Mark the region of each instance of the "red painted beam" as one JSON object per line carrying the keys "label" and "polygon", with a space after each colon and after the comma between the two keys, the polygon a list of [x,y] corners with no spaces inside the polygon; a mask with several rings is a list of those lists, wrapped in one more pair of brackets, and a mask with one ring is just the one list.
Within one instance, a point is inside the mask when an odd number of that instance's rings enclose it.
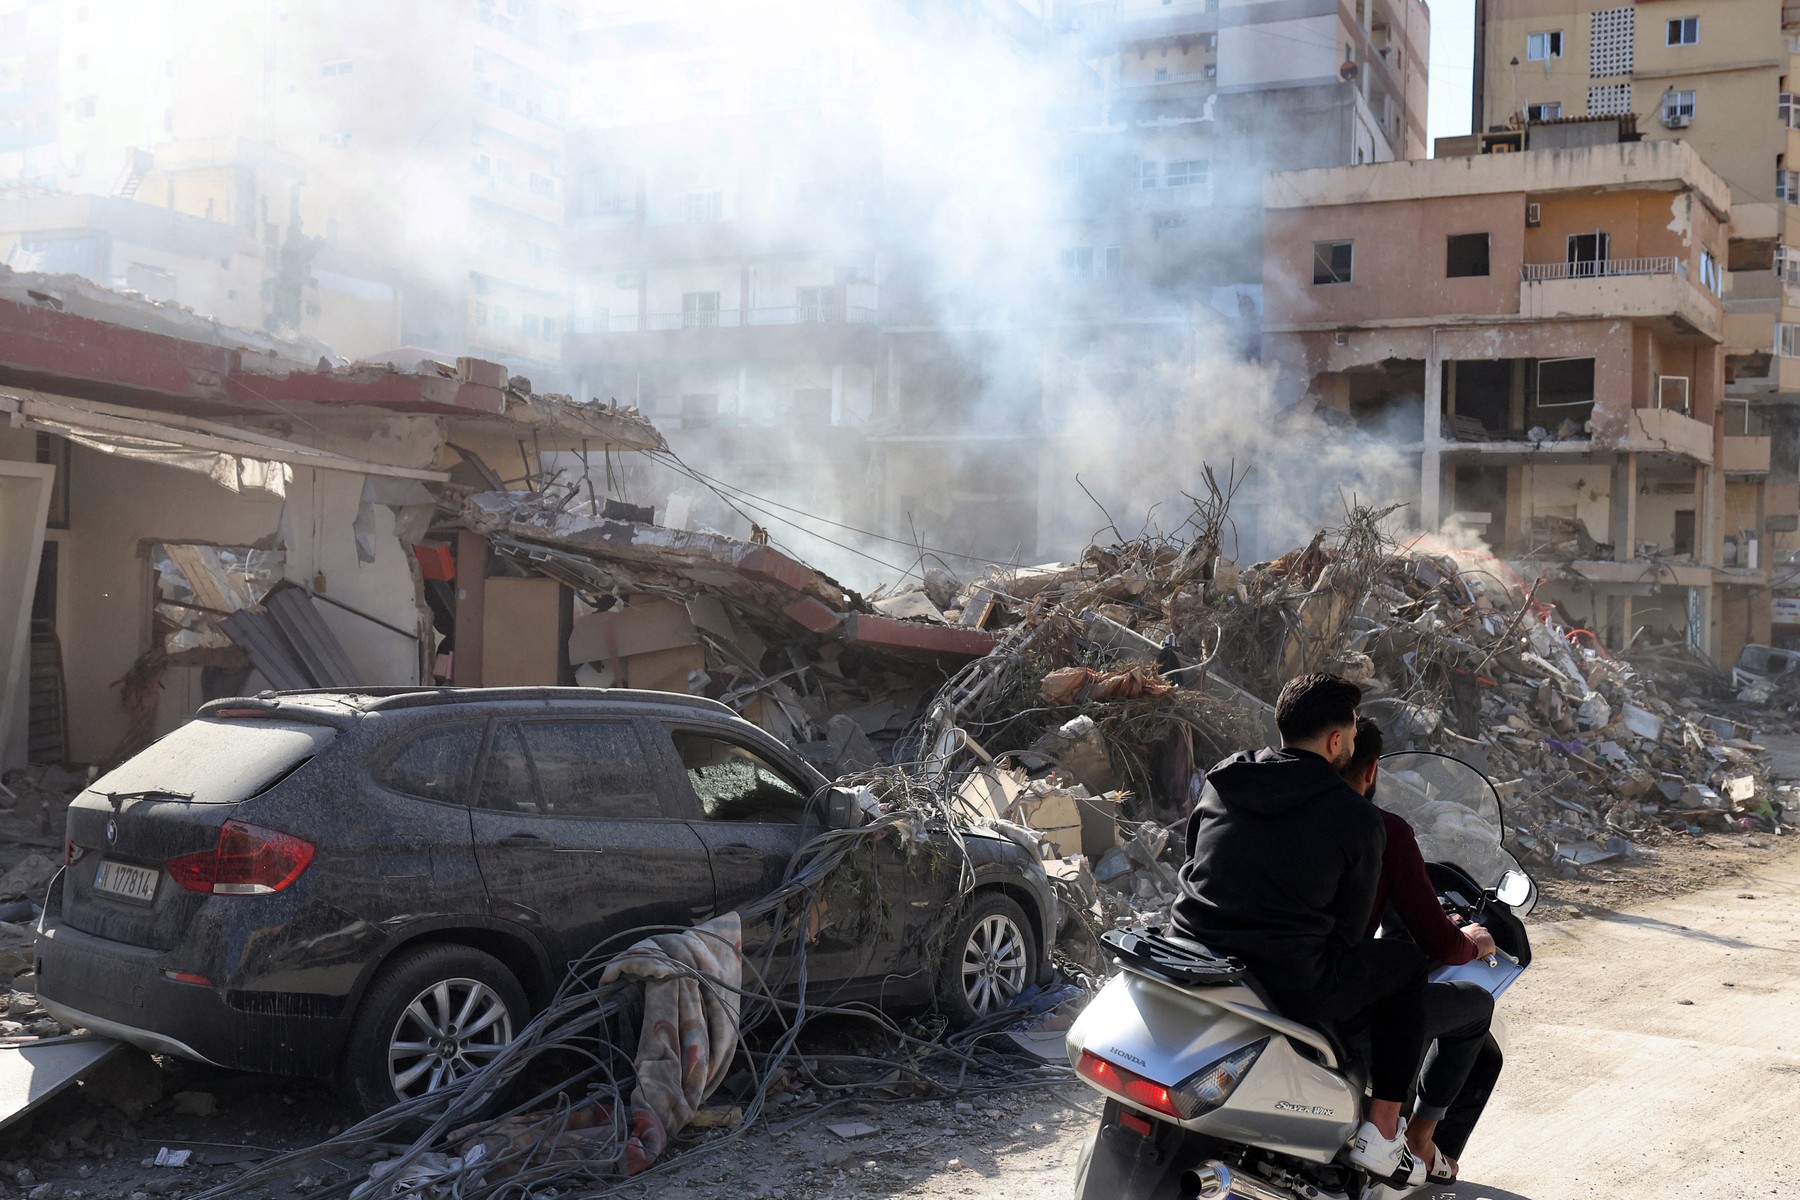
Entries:
{"label": "red painted beam", "polygon": [[220,399],[223,379],[238,367],[238,351],[112,324],[44,307],[0,300],[0,369],[180,396]]}
{"label": "red painted beam", "polygon": [[981,630],[900,620],[878,615],[855,613],[848,616],[845,637],[847,643],[898,654],[980,658],[991,652],[997,642],[994,635]]}

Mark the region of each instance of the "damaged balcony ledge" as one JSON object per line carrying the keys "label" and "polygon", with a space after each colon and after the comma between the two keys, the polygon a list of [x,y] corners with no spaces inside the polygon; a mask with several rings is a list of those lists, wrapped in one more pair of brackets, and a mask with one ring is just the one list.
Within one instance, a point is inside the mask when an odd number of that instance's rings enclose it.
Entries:
{"label": "damaged balcony ledge", "polygon": [[1723,454],[1720,466],[1729,475],[1766,475],[1770,472],[1772,440],[1769,436],[1728,436],[1724,437]]}
{"label": "damaged balcony ledge", "polygon": [[1525,556],[1514,560],[1511,565],[1525,578],[1552,565],[1560,572],[1592,584],[1648,591],[1658,586],[1707,587],[1714,582],[1718,569],[1704,564],[1663,559],[1627,559],[1623,560],[1581,559],[1570,560],[1548,556],[1537,557]]}
{"label": "damaged balcony ledge", "polygon": [[[1598,264],[1527,264],[1520,286],[1520,314],[1530,320],[1581,319],[1629,319],[1678,340],[1719,342],[1724,337],[1724,310],[1720,300],[1688,279],[1685,261],[1672,258],[1625,260]],[[1607,271],[1603,274],[1579,273],[1596,268]]]}
{"label": "damaged balcony ledge", "polygon": [[[1443,455],[1492,457],[1596,459],[1612,454],[1629,453],[1684,458],[1703,465],[1713,464],[1713,427],[1673,409],[1631,408],[1623,437],[1558,438],[1553,435],[1535,440],[1512,431],[1489,431],[1486,440],[1456,440],[1441,438],[1428,442],[1428,447]],[[1767,471],[1765,446],[1763,471]],[[1746,474],[1755,468],[1745,467]]]}

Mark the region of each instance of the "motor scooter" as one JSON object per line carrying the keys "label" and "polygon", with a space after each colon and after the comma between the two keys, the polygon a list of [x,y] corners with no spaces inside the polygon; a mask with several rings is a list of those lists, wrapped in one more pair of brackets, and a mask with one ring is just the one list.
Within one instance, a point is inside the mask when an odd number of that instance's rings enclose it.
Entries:
{"label": "motor scooter", "polygon": [[[1072,1026],[1066,1045],[1077,1074],[1107,1099],[1097,1127],[1079,1157],[1076,1200],[1374,1200],[1397,1193],[1347,1161],[1348,1144],[1367,1112],[1366,1067],[1333,1033],[1290,1020],[1275,1010],[1244,965],[1163,929],[1141,928],[1103,934],[1118,969]],[[1486,925],[1499,950],[1488,960],[1434,970],[1433,980],[1470,979],[1499,997],[1530,966],[1531,950],[1523,920],[1536,901],[1536,887],[1503,844],[1504,816],[1499,793],[1482,773],[1457,758],[1430,752],[1403,752],[1383,757],[1378,803],[1409,821],[1442,906],[1455,920]],[[1507,1038],[1504,1013],[1497,1007],[1484,1053],[1504,1055]],[[1377,936],[1406,936],[1385,926]]]}

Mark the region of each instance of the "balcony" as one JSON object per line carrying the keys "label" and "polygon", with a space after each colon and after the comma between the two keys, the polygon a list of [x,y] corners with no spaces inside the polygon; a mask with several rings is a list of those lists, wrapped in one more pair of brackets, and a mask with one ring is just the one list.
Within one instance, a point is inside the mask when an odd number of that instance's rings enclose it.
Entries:
{"label": "balcony", "polygon": [[878,340],[878,314],[875,309],[828,303],[781,307],[611,315],[598,321],[599,331],[572,334],[565,353],[570,361],[621,363],[696,361],[794,360],[818,362],[875,362]]}
{"label": "balcony", "polygon": [[1713,463],[1713,427],[1690,417],[1674,409],[1652,408],[1636,408],[1631,410],[1629,423],[1625,434],[1614,447],[1619,450],[1639,453],[1677,455],[1705,464]]}
{"label": "balcony", "polygon": [[1540,319],[1622,318],[1654,324],[1672,338],[1717,341],[1722,338],[1723,306],[1718,297],[1691,282],[1686,262],[1674,256],[1596,261],[1523,264],[1520,311],[1525,317]]}
{"label": "balcony", "polygon": [[1724,438],[1721,467],[1729,475],[1765,475],[1770,471],[1771,451],[1771,438],[1766,436],[1728,436]]}

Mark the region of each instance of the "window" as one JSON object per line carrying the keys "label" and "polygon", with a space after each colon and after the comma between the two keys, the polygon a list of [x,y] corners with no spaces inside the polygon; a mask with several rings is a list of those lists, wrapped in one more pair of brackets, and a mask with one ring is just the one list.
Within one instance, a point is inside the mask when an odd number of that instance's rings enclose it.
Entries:
{"label": "window", "polygon": [[1662,118],[1667,123],[1691,121],[1695,114],[1695,98],[1696,94],[1694,90],[1671,90],[1664,92],[1662,99]]}
{"label": "window", "polygon": [[1527,121],[1539,123],[1550,121],[1560,120],[1562,116],[1562,107],[1560,102],[1546,102],[1527,105]]}
{"label": "window", "polygon": [[1711,251],[1702,249],[1701,276],[1703,287],[1721,297],[1723,285],[1719,262]]}
{"label": "window", "polygon": [[[1591,20],[1590,77],[1597,79],[1631,74],[1634,68],[1635,24],[1635,8],[1624,7],[1592,12]],[[1627,108],[1615,111],[1627,111],[1630,103],[1626,100]]]}
{"label": "window", "polygon": [[320,64],[321,75],[327,77],[335,77],[353,73],[354,63],[348,60],[336,60]]}
{"label": "window", "polygon": [[676,731],[672,737],[705,816],[710,820],[800,824],[806,818],[808,796],[795,782],[751,750],[710,736]]}
{"label": "window", "polygon": [[490,743],[483,772],[480,796],[480,807],[492,810],[523,812],[540,812],[530,767],[517,728],[509,724],[497,728]]}
{"label": "window", "polygon": [[1218,68],[1216,64],[1206,64],[1203,70],[1203,77],[1209,80],[1213,80],[1217,78]]}
{"label": "window", "polygon": [[522,331],[525,336],[535,338],[539,336],[541,326],[539,317],[535,314],[525,313],[522,317]]}
{"label": "window", "polygon": [[1589,278],[1603,276],[1609,259],[1610,237],[1604,231],[1591,233],[1571,235],[1567,238],[1567,261],[1570,266],[1570,277]]}
{"label": "window", "polygon": [[1210,182],[1210,171],[1209,160],[1185,160],[1166,164],[1166,185],[1171,188],[1204,186]]}
{"label": "window", "polygon": [[1061,250],[1060,263],[1062,275],[1066,281],[1078,281],[1091,277],[1093,268],[1093,252],[1091,247],[1072,247]]}
{"label": "window", "polygon": [[1602,116],[1623,115],[1631,111],[1631,85],[1627,84],[1592,86],[1588,89],[1587,107],[1589,116]]}
{"label": "window", "polygon": [[1160,82],[1167,81],[1169,77],[1169,73],[1167,68],[1156,68],[1154,72],[1154,82]]}
{"label": "window", "polygon": [[542,323],[542,334],[545,339],[554,339],[557,335],[557,321],[549,317],[544,317]]}
{"label": "window", "polygon": [[1691,509],[1674,511],[1674,525],[1672,536],[1671,554],[1677,556],[1691,556],[1694,551],[1696,524],[1696,511]]}
{"label": "window", "polygon": [[681,427],[685,429],[704,429],[711,428],[718,424],[719,406],[717,394],[684,394],[681,398]]}
{"label": "window", "polygon": [[1117,279],[1121,276],[1122,262],[1122,247],[1113,246],[1105,248],[1103,253],[1097,261],[1098,270],[1096,277],[1106,279]]}
{"label": "window", "polygon": [[661,816],[652,772],[635,730],[629,724],[601,722],[529,722],[522,725],[524,741],[545,814],[565,818],[653,818]]}
{"label": "window", "polygon": [[1544,359],[1537,363],[1537,384],[1536,407],[1541,408],[1567,408],[1593,404],[1595,391],[1595,359],[1589,358],[1572,358]]}
{"label": "window", "polygon": [[692,223],[704,223],[722,220],[722,191],[716,190],[689,191],[681,198],[681,220]]}
{"label": "window", "polygon": [[1314,285],[1352,282],[1353,242],[1347,241],[1313,243],[1314,261]]}
{"label": "window", "polygon": [[1800,324],[1788,323],[1776,323],[1775,352],[1779,357],[1800,358]]}
{"label": "window", "polygon": [[92,118],[96,115],[97,99],[93,96],[82,97],[77,106],[76,114],[80,119]]}
{"label": "window", "polygon": [[490,309],[490,327],[504,331],[510,329],[510,311],[508,307],[501,305],[493,305]]}
{"label": "window", "polygon": [[549,197],[555,195],[555,184],[551,177],[536,173],[531,173],[529,177],[529,190],[535,194]]}
{"label": "window", "polygon": [[489,312],[488,305],[483,302],[475,302],[474,322],[477,327],[487,327],[489,320]]}
{"label": "window", "polygon": [[1563,56],[1563,35],[1561,30],[1528,33],[1527,56],[1528,61],[1545,61]]}
{"label": "window", "polygon": [[682,328],[711,328],[719,325],[719,305],[720,293],[714,292],[684,292],[682,299]]}
{"label": "window", "polygon": [[1139,164],[1139,188],[1145,190],[1157,188],[1160,178],[1160,164],[1152,160],[1141,160]]}
{"label": "window", "polygon": [[480,726],[464,725],[430,731],[412,739],[375,774],[380,786],[408,795],[445,803],[461,803],[470,777],[479,743]]}
{"label": "window", "polygon": [[1778,118],[1782,124],[1791,129],[1800,128],[1800,106],[1797,106],[1794,93],[1784,92],[1779,95],[1778,108]]}
{"label": "window", "polygon": [[1483,277],[1490,275],[1490,235],[1486,233],[1448,235],[1447,245],[1446,275],[1450,278]]}
{"label": "window", "polygon": [[1698,17],[1668,19],[1666,44],[1670,46],[1696,45],[1698,41]]}
{"label": "window", "polygon": [[1776,197],[1788,204],[1800,204],[1800,172],[1784,169],[1778,169],[1776,184]]}
{"label": "window", "polygon": [[837,306],[834,301],[833,289],[829,287],[806,287],[796,289],[796,320],[800,322],[815,322],[837,319]]}
{"label": "window", "polygon": [[619,215],[631,212],[635,205],[635,182],[627,180],[625,172],[616,168],[583,170],[578,177],[576,207],[578,216],[587,217]]}

